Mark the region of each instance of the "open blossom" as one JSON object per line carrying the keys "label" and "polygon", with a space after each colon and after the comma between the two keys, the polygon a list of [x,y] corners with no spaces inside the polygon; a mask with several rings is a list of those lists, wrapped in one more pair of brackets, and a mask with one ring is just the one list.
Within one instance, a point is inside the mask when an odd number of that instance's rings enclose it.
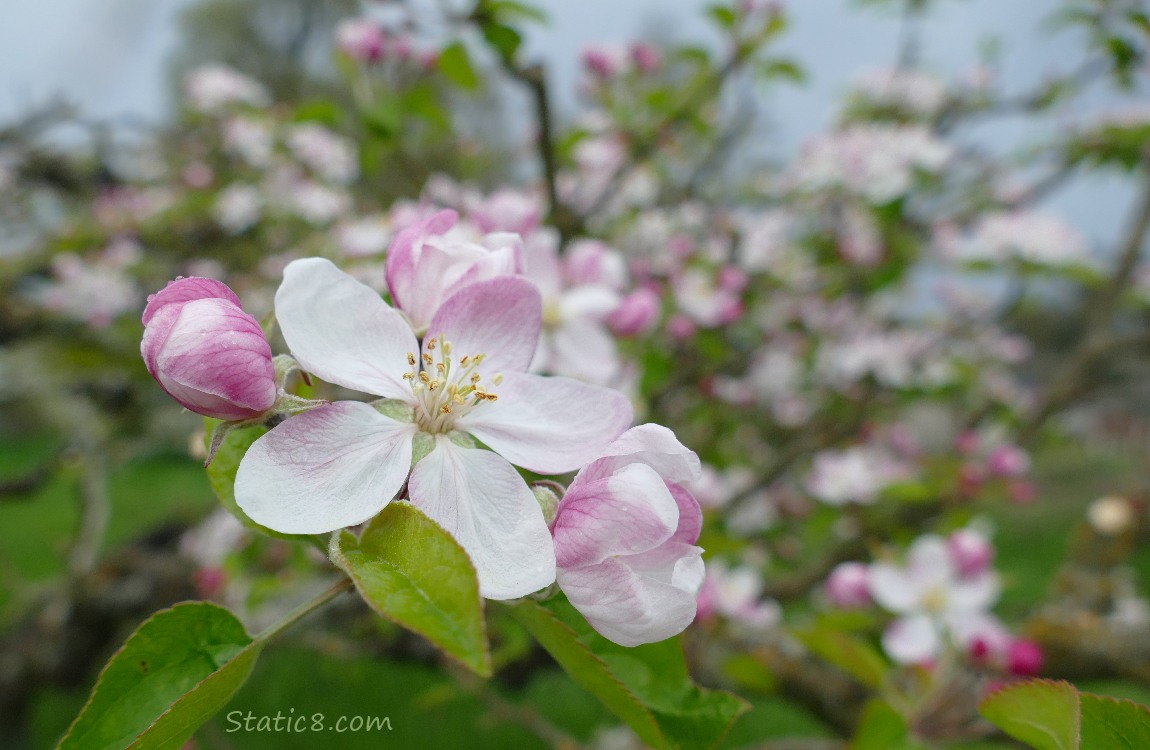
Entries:
{"label": "open blossom", "polygon": [[231,421],[253,419],[265,413],[276,403],[277,389],[271,349],[257,320],[243,311],[239,300],[228,286],[214,279],[192,277],[176,279],[156,294],[150,296],[142,318],[145,328],[140,350],[150,373],[165,391],[190,411],[210,417]]}
{"label": "open blossom", "polygon": [[975,262],[1002,262],[1013,259],[1031,263],[1056,266],[1091,264],[1092,260],[1089,244],[1079,231],[1056,216],[1020,210],[1018,211],[990,213],[980,219],[967,239],[959,241],[948,250],[960,261]]}
{"label": "open blossom", "polygon": [[885,68],[866,72],[855,81],[855,93],[873,104],[898,110],[905,113],[925,117],[932,117],[940,112],[947,102],[948,94],[944,82],[932,74],[901,68]]}
{"label": "open blossom", "polygon": [[450,235],[458,220],[456,212],[445,209],[407,227],[395,235],[388,252],[386,271],[388,288],[397,307],[404,312],[418,335],[427,330],[434,313],[446,299],[466,286],[478,281],[520,273],[523,269],[522,240],[516,235],[508,233],[488,234],[479,243],[464,241]]}
{"label": "open blossom", "polygon": [[885,651],[899,663],[922,663],[939,655],[948,636],[961,646],[968,647],[978,639],[997,642],[1003,639],[996,636],[1004,629],[988,611],[998,598],[1000,587],[998,576],[987,567],[971,575],[964,574],[952,555],[945,540],[935,535],[925,535],[912,543],[904,567],[883,561],[872,564],[869,571],[870,591],[875,601],[884,608],[899,615],[886,630],[882,640]]}
{"label": "open blossom", "polygon": [[201,67],[190,72],[185,79],[185,91],[191,106],[198,111],[208,114],[217,114],[233,104],[246,104],[254,106],[266,106],[271,100],[265,88],[257,81],[227,66],[215,64]]}
{"label": "open blossom", "polygon": [[765,628],[777,624],[781,617],[780,606],[772,600],[762,600],[764,581],[759,571],[748,565],[730,567],[722,560],[714,560],[708,564],[705,579],[698,596],[698,614],[701,620],[717,615],[753,628]]}
{"label": "open blossom", "polygon": [[703,522],[699,505],[681,483],[699,478],[700,466],[697,456],[680,443],[669,429],[651,423],[629,429],[577,475],[559,505],[553,527],[558,584],[570,601],[599,633],[620,645],[632,646],[664,640],[684,630],[696,616],[696,598],[704,579],[703,550],[695,545]]}
{"label": "open blossom", "polygon": [[818,499],[830,505],[837,506],[849,503],[870,504],[875,502],[884,488],[906,477],[907,471],[898,461],[881,449],[871,446],[855,446],[842,451],[822,451],[814,457],[811,473],[807,480],[807,490]]}
{"label": "open blossom", "polygon": [[[235,487],[237,503],[256,522],[285,533],[323,533],[360,523],[378,514],[406,484],[408,499],[455,537],[473,560],[483,596],[494,599],[517,598],[553,582],[556,557],[540,506],[511,463],[546,475],[571,471],[595,458],[631,422],[631,406],[623,395],[572,380],[527,374],[539,334],[543,309],[537,289],[526,279],[507,275],[470,284],[446,299],[434,312],[421,346],[408,321],[374,292],[324,259],[310,258],[289,263],[276,296],[277,317],[286,342],[302,368],[331,383],[386,399],[372,404],[346,400],[319,407],[281,423],[253,444],[240,465]],[[492,449],[477,449],[471,435]]]}
{"label": "open blossom", "polygon": [[377,62],[382,56],[386,39],[384,31],[380,25],[368,18],[353,18],[342,20],[335,28],[336,43],[340,50],[355,60],[366,62]]}
{"label": "open blossom", "polygon": [[[526,247],[526,276],[534,281],[542,294],[544,305],[543,334],[531,368],[605,385],[618,378],[621,367],[614,339],[606,326],[607,317],[619,306],[621,299],[617,289],[622,280],[611,273],[597,269],[596,265],[613,266],[617,257],[613,251],[589,242],[572,243],[570,258],[559,259],[556,237],[537,233]],[[591,253],[607,256],[597,260],[587,257]],[[622,276],[620,259],[618,275]]]}

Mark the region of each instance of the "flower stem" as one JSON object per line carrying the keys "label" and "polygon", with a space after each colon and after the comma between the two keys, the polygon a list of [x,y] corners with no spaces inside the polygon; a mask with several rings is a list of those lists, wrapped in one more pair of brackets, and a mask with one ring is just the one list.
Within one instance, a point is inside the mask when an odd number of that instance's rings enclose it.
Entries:
{"label": "flower stem", "polygon": [[254,641],[269,641],[294,624],[333,599],[341,593],[351,587],[352,583],[351,578],[344,578],[331,586],[319,595],[295,608],[282,619],[266,628],[254,637]]}

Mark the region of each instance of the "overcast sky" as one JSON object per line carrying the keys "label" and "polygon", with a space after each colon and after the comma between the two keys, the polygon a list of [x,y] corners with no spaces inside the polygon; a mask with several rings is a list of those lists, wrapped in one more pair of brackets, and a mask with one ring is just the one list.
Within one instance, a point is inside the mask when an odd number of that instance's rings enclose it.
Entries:
{"label": "overcast sky", "polygon": [[[59,94],[95,117],[161,119],[166,105],[163,61],[177,41],[175,17],[191,0],[41,0],[0,3],[0,122]],[[899,28],[894,21],[859,9],[849,0],[793,0],[788,4],[793,25],[782,46],[802,61],[810,74],[807,87],[778,91],[769,102],[780,155],[788,152],[829,122],[837,98],[860,71],[894,62]],[[970,68],[980,40],[992,34],[1002,38],[1004,81],[1008,89],[1017,89],[1065,66],[1076,47],[1072,37],[1044,32],[1042,20],[1056,4],[1050,0],[955,0],[945,2],[926,28],[923,60],[929,68],[954,75]],[[678,38],[707,40],[708,26],[699,20],[706,0],[541,0],[552,23],[528,37],[527,54],[546,59],[560,108],[572,107],[578,52],[584,45],[599,41],[623,41],[655,25]],[[1099,240],[1110,240],[1129,196],[1120,180],[1097,178],[1055,198],[1051,206]],[[1004,122],[990,136],[1004,143],[1015,143],[1022,131]]]}

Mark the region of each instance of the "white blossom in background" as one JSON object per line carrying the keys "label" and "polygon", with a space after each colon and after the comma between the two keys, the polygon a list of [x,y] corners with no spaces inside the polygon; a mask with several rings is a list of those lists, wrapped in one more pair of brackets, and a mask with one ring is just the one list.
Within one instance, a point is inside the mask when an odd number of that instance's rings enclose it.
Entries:
{"label": "white blossom in background", "polygon": [[119,239],[100,252],[88,257],[70,253],[57,254],[51,261],[52,280],[32,285],[27,295],[33,303],[69,318],[84,322],[97,328],[106,327],[123,314],[135,311],[143,301],[144,295],[129,272],[129,268],[142,258],[142,250],[134,241]]}
{"label": "white blossom in background", "polygon": [[320,125],[311,122],[292,126],[285,137],[285,142],[297,158],[318,176],[328,181],[343,184],[351,183],[359,175],[358,152],[351,142]]}
{"label": "white blossom in background", "polygon": [[263,197],[259,189],[254,186],[246,184],[233,184],[224,189],[217,195],[212,212],[217,223],[229,234],[239,234],[255,225],[260,220],[263,209]]}
{"label": "white blossom in background", "polygon": [[868,124],[850,126],[839,131],[817,137],[809,142],[788,174],[787,183],[798,192],[818,192],[840,189],[878,205],[886,204],[903,196],[914,186],[917,172],[938,174],[954,156],[953,148],[940,140],[927,128],[920,126],[896,126]]}
{"label": "white blossom in background", "polygon": [[828,505],[839,506],[850,503],[869,504],[876,502],[881,491],[889,485],[905,480],[910,476],[909,468],[880,446],[856,446],[840,451],[822,451],[814,456],[811,471],[806,480],[806,488],[810,494]]}
{"label": "white blossom in background", "polygon": [[394,234],[392,223],[386,215],[375,215],[352,219],[341,223],[332,230],[338,247],[343,255],[350,258],[366,257],[384,253]]}
{"label": "white blossom in background", "polygon": [[1043,265],[1060,266],[1094,264],[1089,244],[1080,232],[1056,216],[1021,210],[988,214],[980,219],[966,239],[957,243],[955,249],[958,261],[998,263],[1013,260]]}
{"label": "white blossom in background", "polygon": [[707,619],[717,615],[755,629],[766,629],[778,625],[782,618],[782,610],[776,601],[763,599],[764,581],[760,572],[748,565],[729,566],[723,559],[715,559],[708,563],[704,580],[698,596],[698,615],[700,619]]}
{"label": "white blossom in background", "polygon": [[272,164],[275,148],[275,135],[269,122],[246,116],[235,116],[227,119],[222,126],[222,136],[225,149],[230,153],[240,158],[250,166],[259,169],[267,168]]}
{"label": "white blossom in background", "polygon": [[868,102],[881,107],[899,110],[907,114],[928,118],[937,115],[947,103],[948,93],[945,82],[937,76],[925,72],[900,68],[883,68],[866,72],[856,79],[853,93]]}
{"label": "white blossom in background", "polygon": [[191,107],[204,114],[218,114],[234,104],[244,104],[257,107],[269,106],[271,99],[266,89],[257,81],[227,66],[219,64],[213,64],[200,67],[188,73],[185,79],[185,95]]}

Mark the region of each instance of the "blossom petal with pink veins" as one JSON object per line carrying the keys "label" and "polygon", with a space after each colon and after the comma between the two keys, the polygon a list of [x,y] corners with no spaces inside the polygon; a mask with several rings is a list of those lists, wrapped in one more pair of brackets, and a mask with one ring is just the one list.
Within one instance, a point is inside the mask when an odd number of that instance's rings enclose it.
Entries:
{"label": "blossom petal with pink veins", "polygon": [[226,300],[241,308],[242,304],[233,291],[224,283],[215,279],[200,277],[190,277],[173,279],[163,290],[148,296],[147,305],[142,315],[142,322],[145,326],[159,310],[168,305],[203,299],[213,298]]}
{"label": "blossom petal with pink veins", "polygon": [[562,568],[580,567],[597,564],[614,555],[633,555],[651,550],[671,538],[678,526],[679,512],[675,501],[664,482],[654,470],[640,463],[623,468],[609,477],[572,486],[559,505],[553,528],[557,565]]}
{"label": "blossom petal with pink veins", "polygon": [[163,306],[152,319],[154,323],[146,328],[142,344],[146,365],[163,389],[182,404],[198,413],[226,420],[251,419],[270,409],[276,400],[277,391],[270,347],[258,322],[226,298],[199,298],[179,305]]}
{"label": "blossom petal with pink veins", "polygon": [[610,558],[596,566],[558,570],[558,583],[572,604],[600,634],[618,644],[629,647],[661,641],[682,632],[696,617],[697,593],[704,575],[700,549],[696,555],[682,559],[667,573],[659,576],[649,576],[629,566],[623,558]]}
{"label": "blossom petal with pink veins", "polygon": [[454,210],[443,210],[409,226],[397,233],[388,250],[385,265],[386,280],[396,305],[404,309],[409,305],[416,303],[419,293],[415,279],[416,267],[420,257],[424,240],[428,237],[446,233],[457,223],[458,215]]}
{"label": "blossom petal with pink veins", "polygon": [[542,322],[542,303],[538,291],[531,282],[521,277],[505,276],[470,284],[447,299],[436,312],[428,328],[425,343],[441,335],[453,344],[453,358],[457,361],[466,355],[486,354],[480,371],[487,380],[497,373],[516,373],[526,371],[535,352]]}
{"label": "blossom petal with pink veins", "polygon": [[488,253],[478,256],[477,260],[458,278],[445,287],[444,295],[445,299],[464,287],[476,282],[503,276],[513,276],[521,273],[523,269],[523,240],[519,235],[512,233],[495,233],[485,236],[481,241],[480,246],[488,250]]}
{"label": "blossom petal with pink veins", "polygon": [[452,535],[468,553],[476,569],[482,596],[491,599],[509,599],[524,596],[549,585],[555,580],[555,555],[550,533],[538,503],[522,478],[508,462],[491,451],[460,447],[440,434],[433,450],[416,464],[409,482],[411,501]]}
{"label": "blossom petal with pink veins", "polygon": [[276,316],[288,346],[302,367],[325,381],[363,392],[395,399],[412,400],[411,388],[401,376],[411,370],[406,355],[418,351],[418,344],[407,322],[372,289],[339,270],[328,259],[308,258],[291,262],[284,271],[284,279],[275,297]]}
{"label": "blossom petal with pink veins", "polygon": [[390,419],[364,403],[345,401],[326,405],[288,419],[257,440],[243,457],[235,482],[236,503],[254,521],[281,533],[318,534],[358,524],[378,514],[400,490],[410,468],[415,425]]}
{"label": "blossom petal with pink veins", "polygon": [[702,475],[701,464],[696,454],[681,443],[670,429],[659,424],[646,423],[631,428],[624,432],[598,455],[602,456],[586,466],[575,479],[575,483],[608,475],[617,468],[632,463],[641,463],[650,466],[668,483],[680,483],[699,479]]}
{"label": "blossom petal with pink veins", "polygon": [[679,520],[677,528],[671,540],[693,545],[697,542],[703,525],[703,517],[700,505],[691,492],[681,485],[669,483],[668,487],[679,508]]}
{"label": "blossom petal with pink veins", "polygon": [[478,406],[457,421],[457,428],[470,433],[514,464],[540,473],[555,474],[574,470],[594,459],[630,424],[634,413],[629,399],[619,392],[562,377],[545,377],[523,373],[507,373],[501,386],[495,389],[499,399]]}
{"label": "blossom petal with pink veins", "polygon": [[889,611],[903,613],[919,609],[922,592],[911,577],[902,568],[888,563],[878,562],[871,565],[869,569],[869,578],[871,594],[875,601]]}
{"label": "blossom petal with pink veins", "polygon": [[894,660],[902,664],[918,664],[934,658],[940,651],[942,643],[937,627],[930,618],[924,615],[916,615],[897,619],[888,626],[882,637],[882,643],[885,651]]}

